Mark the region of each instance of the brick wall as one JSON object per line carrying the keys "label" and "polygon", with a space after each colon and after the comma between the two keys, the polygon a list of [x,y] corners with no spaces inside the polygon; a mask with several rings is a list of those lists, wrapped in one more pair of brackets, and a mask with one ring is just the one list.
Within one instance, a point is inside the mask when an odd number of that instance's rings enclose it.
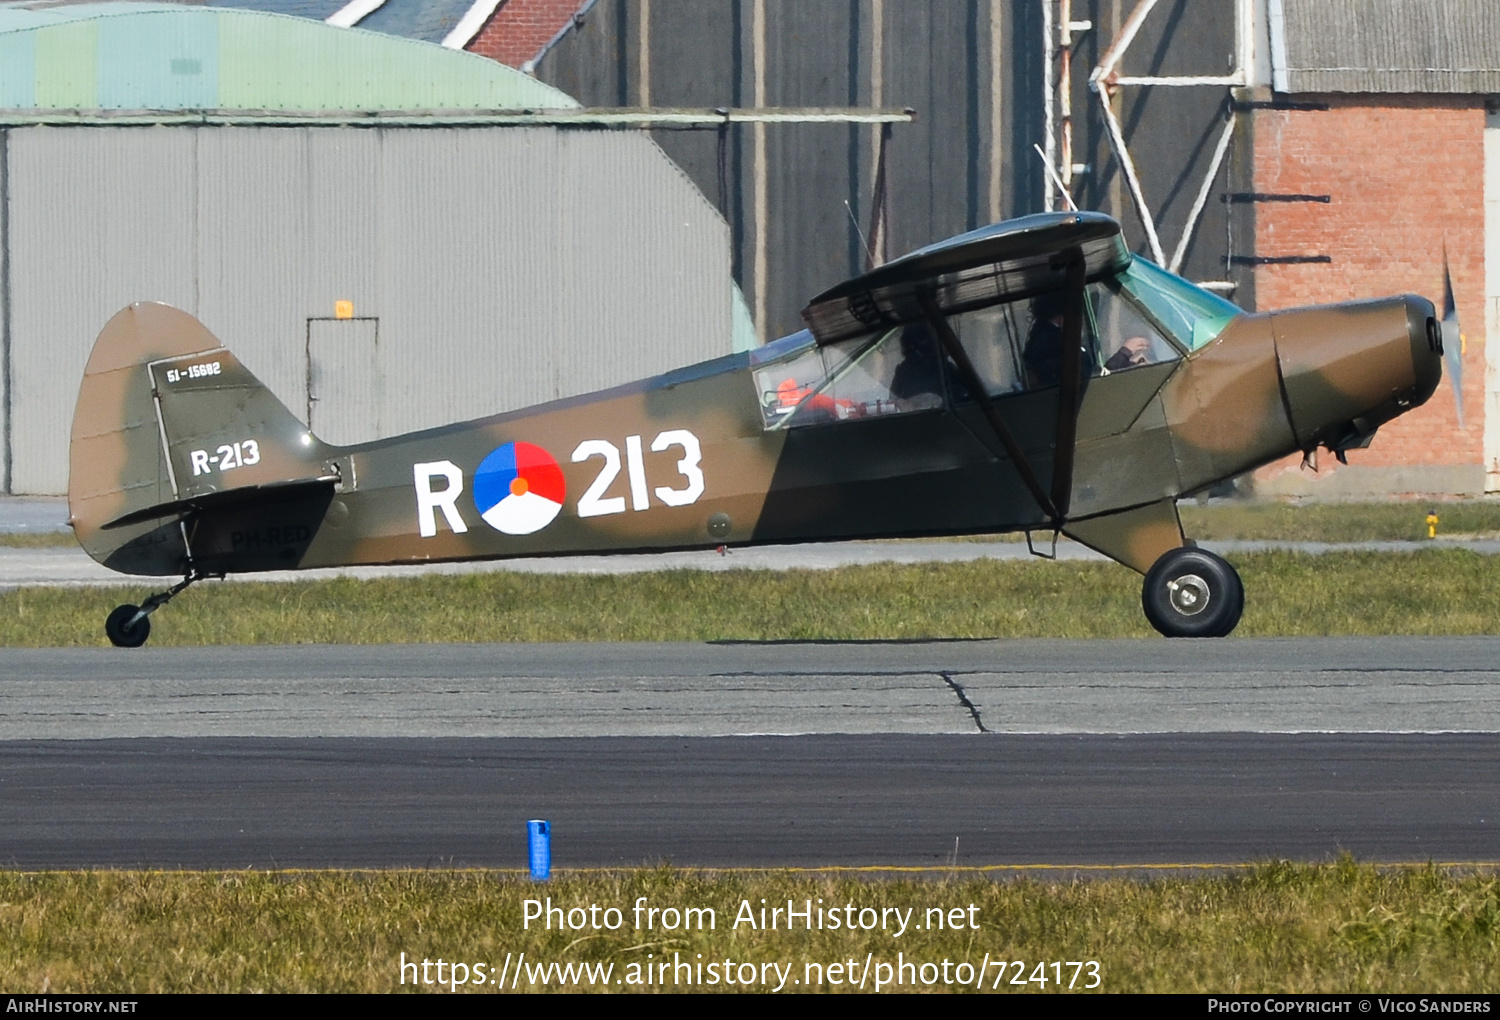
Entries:
{"label": "brick wall", "polygon": [[[1460,318],[1468,341],[1463,373],[1465,429],[1458,429],[1449,379],[1426,405],[1382,427],[1369,449],[1348,453],[1351,467],[1418,469],[1367,473],[1370,478],[1406,478],[1415,489],[1444,486],[1442,479],[1477,477],[1474,472],[1432,469],[1483,465],[1485,232],[1483,194],[1485,111],[1482,98],[1435,96],[1317,97],[1329,110],[1261,110],[1254,115],[1255,190],[1262,193],[1331,195],[1329,204],[1264,202],[1257,205],[1256,255],[1329,255],[1331,264],[1264,265],[1256,269],[1257,307],[1262,310],[1414,292],[1430,298],[1441,312],[1443,251],[1446,246]],[[1327,485],[1339,467],[1325,452],[1320,461],[1322,478],[1294,477],[1300,457],[1257,472],[1257,489],[1288,492]],[[1352,473],[1337,488],[1359,488]]]}
{"label": "brick wall", "polygon": [[574,15],[581,5],[581,0],[503,0],[490,19],[465,49],[514,67],[519,67],[538,53]]}

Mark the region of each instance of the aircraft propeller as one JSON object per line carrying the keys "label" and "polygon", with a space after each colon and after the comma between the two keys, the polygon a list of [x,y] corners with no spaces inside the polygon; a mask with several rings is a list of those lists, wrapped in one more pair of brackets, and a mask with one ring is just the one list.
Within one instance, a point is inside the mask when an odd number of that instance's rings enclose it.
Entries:
{"label": "aircraft propeller", "polygon": [[1444,304],[1441,325],[1441,343],[1448,377],[1453,388],[1457,417],[1460,429],[1464,428],[1462,390],[1462,358],[1464,342],[1457,313],[1447,255],[1445,248],[1444,253]]}

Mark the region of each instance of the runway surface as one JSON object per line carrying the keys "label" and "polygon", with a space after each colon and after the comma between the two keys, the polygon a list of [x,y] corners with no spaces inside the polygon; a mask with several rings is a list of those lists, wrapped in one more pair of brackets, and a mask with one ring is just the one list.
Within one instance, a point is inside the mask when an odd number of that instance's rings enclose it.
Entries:
{"label": "runway surface", "polygon": [[1276,857],[1323,860],[1347,849],[1365,860],[1500,860],[1500,639],[1381,639],[662,645],[409,646],[102,650],[0,650],[0,864],[19,867],[522,866],[526,818],[550,818],[558,867],[672,862],[684,866],[1234,863]]}
{"label": "runway surface", "polygon": [[14,867],[525,866],[525,819],[551,819],[555,867],[617,866],[669,862],[681,866],[1108,864],[1329,859],[1345,849],[1366,860],[1399,861],[1495,859],[1500,741],[1493,735],[1177,735],[1134,736],[848,736],[522,740],[414,739],[47,741],[0,745],[0,863]]}
{"label": "runway surface", "polygon": [[1500,637],[1065,641],[1054,640],[821,643],[444,645],[0,650],[0,740],[142,737],[588,737],[840,733],[1444,732],[1500,732]]}

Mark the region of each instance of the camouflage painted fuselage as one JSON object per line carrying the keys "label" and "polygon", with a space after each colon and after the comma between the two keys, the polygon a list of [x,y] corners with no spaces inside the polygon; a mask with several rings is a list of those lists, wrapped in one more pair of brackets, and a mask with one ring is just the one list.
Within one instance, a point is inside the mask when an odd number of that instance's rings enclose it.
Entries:
{"label": "camouflage painted fuselage", "polygon": [[[69,496],[73,527],[91,556],[122,572],[163,575],[730,546],[759,543],[999,532],[1054,526],[1026,488],[993,428],[976,403],[950,400],[932,410],[768,429],[748,355],[728,357],[599,394],[352,447],[330,447],[315,438],[193,318],[164,305],[125,308],[101,333],[86,371],[73,431]],[[1140,571],[1183,541],[1173,500],[1293,452],[1358,445],[1381,424],[1430,397],[1441,375],[1432,305],[1409,297],[1239,317],[1202,349],[1179,359],[1090,379],[1080,403],[1064,532]],[[993,404],[1045,486],[1053,469],[1058,393],[1054,387],[995,398]],[[562,483],[520,518],[486,515],[493,491],[517,456],[556,463]],[[523,469],[509,492],[527,495]]]}

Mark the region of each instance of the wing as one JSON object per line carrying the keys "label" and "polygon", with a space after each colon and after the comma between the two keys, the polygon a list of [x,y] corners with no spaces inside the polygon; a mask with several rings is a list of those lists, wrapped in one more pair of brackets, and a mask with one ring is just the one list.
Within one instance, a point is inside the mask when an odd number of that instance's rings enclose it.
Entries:
{"label": "wing", "polygon": [[836,286],[813,299],[802,314],[819,344],[830,344],[883,327],[891,327],[925,318],[927,306],[947,315],[1068,287],[1068,264],[1081,252],[1086,282],[1123,270],[1132,257],[1124,242],[1118,222],[1106,215],[1092,212],[1044,213],[988,226],[917,251]]}

